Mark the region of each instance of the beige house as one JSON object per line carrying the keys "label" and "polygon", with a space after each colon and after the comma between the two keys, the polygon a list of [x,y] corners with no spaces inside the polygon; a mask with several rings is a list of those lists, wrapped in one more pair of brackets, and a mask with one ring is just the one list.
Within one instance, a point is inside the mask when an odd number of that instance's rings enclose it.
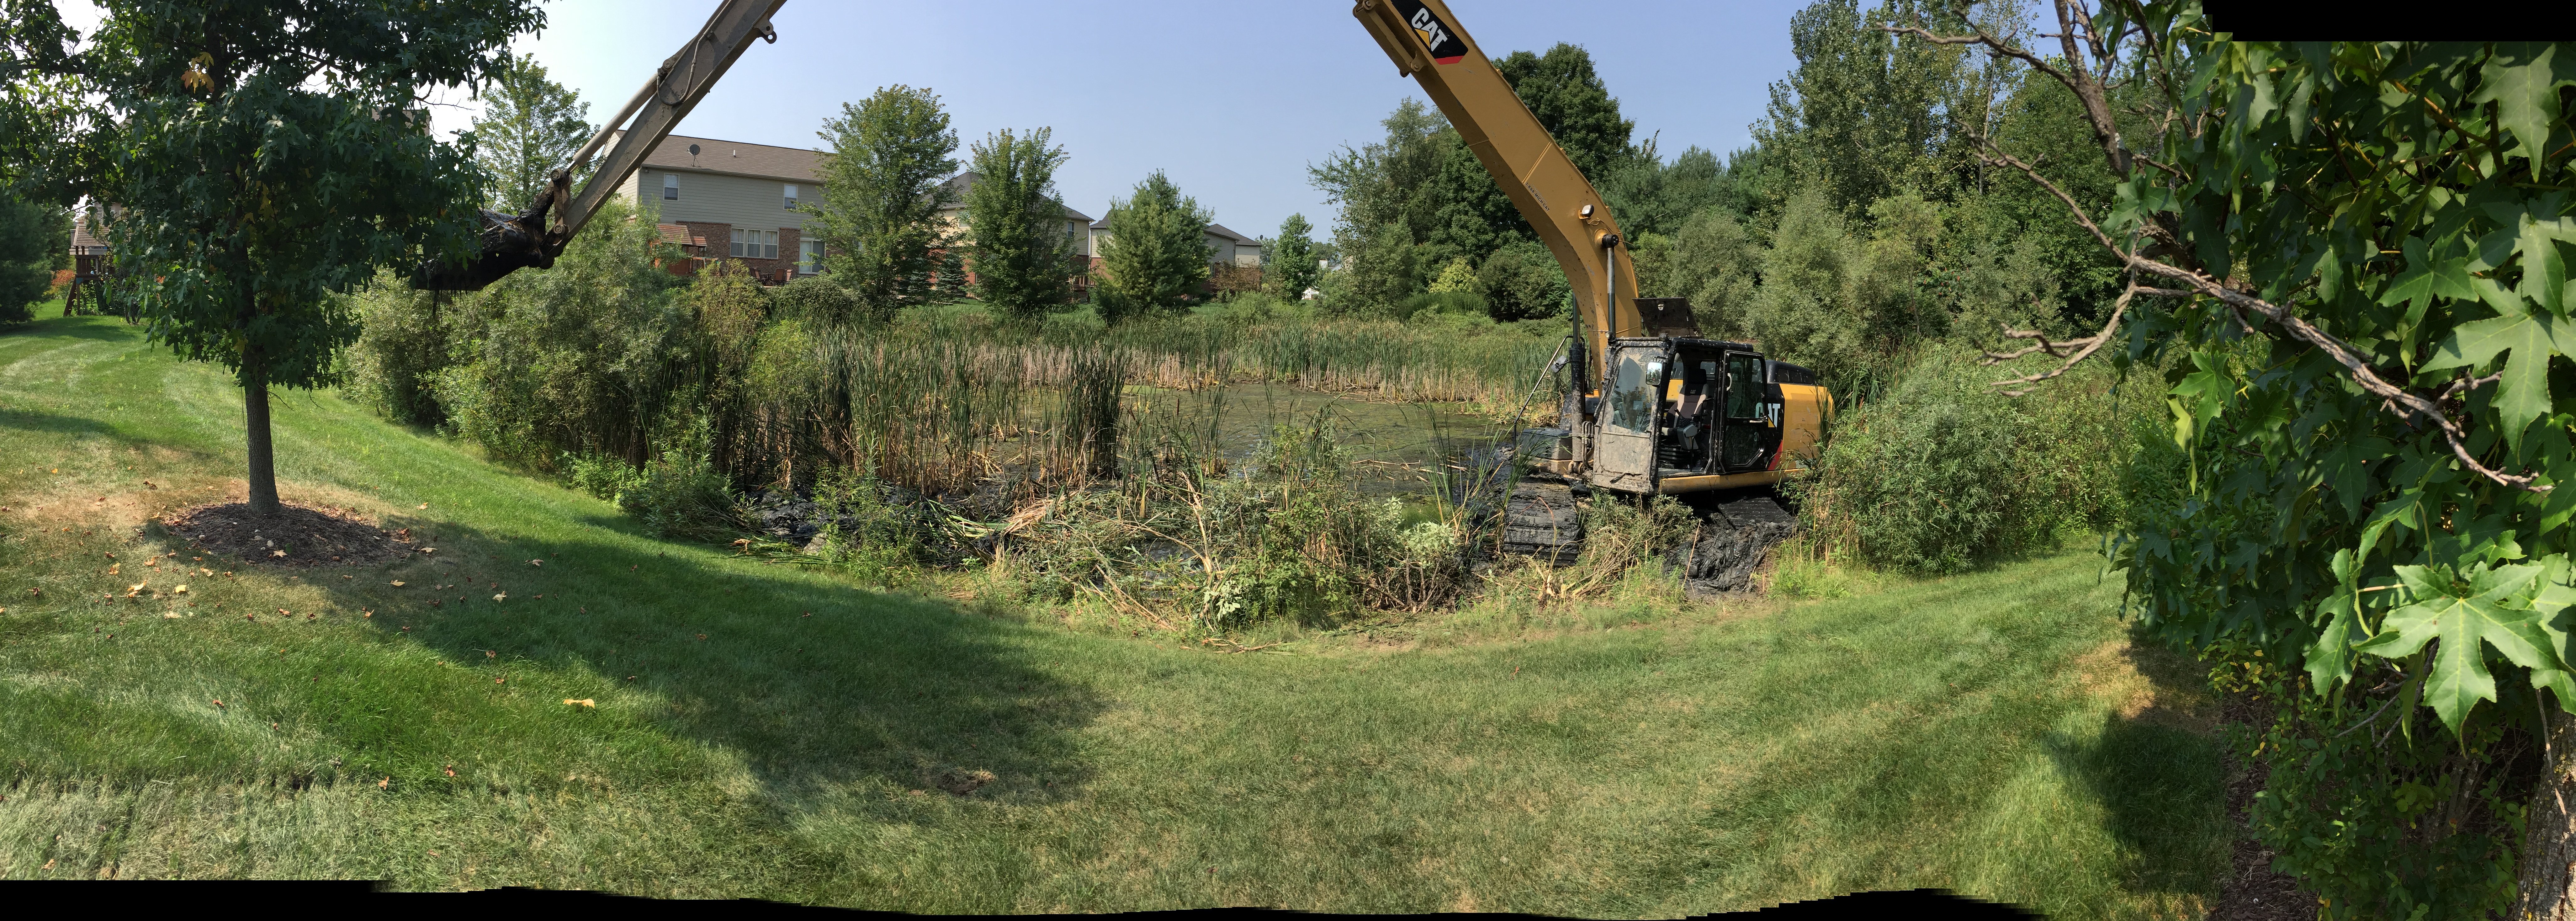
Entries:
{"label": "beige house", "polygon": [[[940,209],[939,218],[948,234],[959,241],[970,241],[970,236],[966,224],[964,199],[967,192],[980,179],[980,175],[972,171],[965,171],[946,181],[942,187],[948,203]],[[1092,222],[1091,218],[1069,207],[1063,207],[1062,213],[1066,235],[1073,238],[1082,255],[1089,256],[1087,228]]]}
{"label": "beige house", "polygon": [[[1264,243],[1258,239],[1244,236],[1220,225],[1211,223],[1203,229],[1204,240],[1211,253],[1211,262],[1219,266],[1243,269],[1257,269],[1261,267],[1264,253]],[[1102,247],[1110,237],[1107,218],[1089,224],[1085,252],[1095,260],[1102,256]]]}
{"label": "beige house", "polygon": [[802,232],[808,217],[796,208],[819,197],[821,153],[811,150],[671,135],[652,151],[618,192],[641,210],[657,210],[666,240],[682,244],[694,257],[739,259],[765,282],[775,283],[820,270],[821,241],[805,239]]}

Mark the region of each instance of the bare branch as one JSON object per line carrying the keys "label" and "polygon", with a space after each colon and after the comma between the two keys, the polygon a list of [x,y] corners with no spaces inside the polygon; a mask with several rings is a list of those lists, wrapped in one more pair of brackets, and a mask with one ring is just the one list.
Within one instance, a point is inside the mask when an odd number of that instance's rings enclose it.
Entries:
{"label": "bare branch", "polygon": [[[2357,351],[2281,306],[2227,285],[2201,271],[2150,259],[2122,249],[2085,213],[2080,204],[2028,164],[1979,139],[1992,153],[1992,161],[2013,166],[2058,197],[2069,209],[2076,221],[2133,271],[2151,274],[2182,283],[2185,289],[2174,294],[2214,298],[2227,308],[2240,327],[2250,333],[2256,332],[2246,313],[2260,314],[2296,338],[2318,348],[2343,367],[2354,381],[2402,417],[2423,417],[2442,431],[2455,458],[2466,468],[2497,484],[2535,492],[2548,492],[2554,487],[2536,484],[2534,475],[2510,475],[2479,462],[2465,446],[2466,434],[2459,424],[2438,406],[2437,398],[2428,398],[2388,383]],[[2152,221],[2143,228],[2154,233],[2162,229]]]}
{"label": "bare branch", "polygon": [[[2035,331],[2015,331],[2007,329],[2005,335],[2011,338],[2037,338],[2040,344],[2008,354],[1986,353],[1980,364],[1988,366],[2030,354],[2036,349],[2066,359],[2055,368],[2041,373],[1992,382],[1996,386],[2014,386],[2022,389],[2004,391],[2007,395],[2017,397],[2030,392],[2027,386],[2060,376],[2096,352],[2114,336],[2133,297],[2142,290],[2133,277],[2127,287],[2116,301],[2114,309],[2103,327],[2093,336],[2058,345],[2054,348]],[[2070,346],[2077,346],[2071,353],[2061,350]]]}

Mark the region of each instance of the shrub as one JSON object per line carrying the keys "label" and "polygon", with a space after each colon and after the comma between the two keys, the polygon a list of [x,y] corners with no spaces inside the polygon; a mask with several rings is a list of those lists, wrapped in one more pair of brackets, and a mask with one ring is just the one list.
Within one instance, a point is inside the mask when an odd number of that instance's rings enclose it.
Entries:
{"label": "shrub", "polygon": [[576,455],[566,451],[559,460],[559,465],[566,473],[568,482],[575,488],[594,497],[622,506],[625,493],[642,486],[645,480],[645,472],[621,459],[595,454]]}
{"label": "shrub", "polygon": [[828,276],[814,275],[796,279],[788,284],[771,290],[772,308],[770,312],[774,316],[825,325],[838,325],[851,322],[858,318],[858,302],[855,295]]}
{"label": "shrub", "polygon": [[822,478],[812,496],[825,523],[816,540],[815,553],[828,563],[843,569],[864,581],[891,585],[902,581],[927,560],[936,522],[922,505],[908,506],[892,501],[888,487],[871,474],[832,473]]}
{"label": "shrub", "polygon": [[1875,566],[1923,574],[1956,573],[2003,557],[2051,546],[2065,527],[2105,528],[2117,520],[2119,467],[2127,455],[2125,427],[2112,418],[2114,381],[2107,368],[2093,367],[2020,398],[2007,396],[1989,383],[1995,375],[1957,352],[1935,349],[1908,366],[1884,396],[1842,413],[1832,424],[1814,479],[1794,485],[1809,527],[1829,546],[1844,546]]}
{"label": "shrub", "polygon": [[1554,257],[1544,246],[1531,241],[1515,241],[1489,254],[1477,272],[1475,290],[1487,301],[1490,314],[1495,320],[1508,321],[1557,317],[1568,313],[1572,296],[1570,284]]}
{"label": "shrub", "polygon": [[451,294],[417,291],[388,271],[351,296],[362,327],[358,341],[347,354],[349,373],[347,392],[391,421],[432,427],[446,422],[447,414],[434,393],[433,384],[438,374],[452,364],[445,318]]}
{"label": "shrub", "polygon": [[640,479],[618,494],[621,507],[639,517],[648,531],[656,536],[718,543],[743,530],[733,490],[712,462],[712,427],[704,416],[695,417],[676,438],[657,444],[659,455],[643,469]]}

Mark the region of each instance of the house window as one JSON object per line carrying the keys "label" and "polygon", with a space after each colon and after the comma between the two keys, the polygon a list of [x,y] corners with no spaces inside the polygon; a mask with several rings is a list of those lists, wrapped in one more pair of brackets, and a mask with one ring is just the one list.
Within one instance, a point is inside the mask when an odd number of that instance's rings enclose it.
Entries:
{"label": "house window", "polygon": [[731,256],[738,258],[759,258],[774,259],[778,257],[778,231],[735,229],[731,231]]}
{"label": "house window", "polygon": [[679,185],[677,175],[665,173],[663,181],[662,196],[663,200],[677,200],[679,196]]}
{"label": "house window", "polygon": [[793,211],[798,205],[798,186],[787,183],[784,187],[784,209]]}
{"label": "house window", "polygon": [[815,239],[800,240],[800,257],[797,267],[799,274],[817,274],[822,267],[823,249],[823,241]]}

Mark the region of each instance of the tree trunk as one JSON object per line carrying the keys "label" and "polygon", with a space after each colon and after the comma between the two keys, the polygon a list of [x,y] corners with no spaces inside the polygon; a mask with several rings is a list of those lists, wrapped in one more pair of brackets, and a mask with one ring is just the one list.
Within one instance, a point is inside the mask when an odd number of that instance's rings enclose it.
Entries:
{"label": "tree trunk", "polygon": [[2527,814],[2527,828],[2518,875],[2519,901],[2509,917],[2537,921],[2576,921],[2576,814],[2570,811],[2576,804],[2576,716],[2551,707],[2545,745],[2547,767],[2535,785]]}
{"label": "tree trunk", "polygon": [[248,501],[255,514],[274,515],[281,510],[275,482],[268,385],[265,370],[256,349],[246,349],[242,371],[246,416],[246,440],[248,467]]}

